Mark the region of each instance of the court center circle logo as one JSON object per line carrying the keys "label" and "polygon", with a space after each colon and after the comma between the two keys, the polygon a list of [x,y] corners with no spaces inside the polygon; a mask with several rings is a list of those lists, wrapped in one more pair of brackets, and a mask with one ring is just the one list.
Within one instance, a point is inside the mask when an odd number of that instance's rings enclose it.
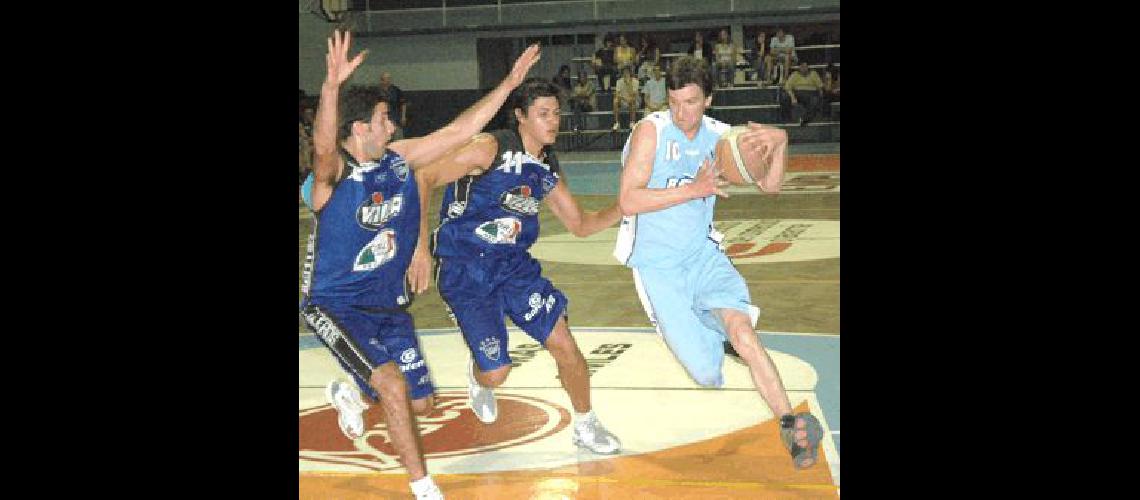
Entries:
{"label": "court center circle logo", "polygon": [[[471,410],[466,392],[440,391],[436,396],[435,409],[429,414],[418,418],[424,454],[429,459],[464,456],[518,446],[549,437],[567,427],[571,421],[569,411],[558,405],[536,397],[513,394],[496,394],[500,414],[511,415],[511,419],[501,419],[490,425],[481,423]],[[346,468],[362,471],[393,471],[402,468],[382,418],[382,410],[374,403],[364,418],[369,428],[361,438],[351,441],[342,434],[338,427],[336,410],[328,405],[300,411],[299,425],[303,429],[299,440],[300,460],[329,465],[342,470]]]}

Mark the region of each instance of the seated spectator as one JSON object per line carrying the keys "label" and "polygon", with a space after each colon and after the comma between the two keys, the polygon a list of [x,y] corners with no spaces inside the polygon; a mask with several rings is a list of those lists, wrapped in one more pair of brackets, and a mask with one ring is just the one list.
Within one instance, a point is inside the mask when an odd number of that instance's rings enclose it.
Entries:
{"label": "seated spectator", "polygon": [[560,88],[560,95],[559,100],[560,104],[563,108],[567,108],[568,96],[569,96],[573,86],[571,79],[569,65],[562,65],[559,69],[559,73],[552,78],[552,83]]}
{"label": "seated spectator", "polygon": [[572,126],[575,132],[586,128],[585,114],[596,109],[596,88],[593,81],[588,77],[584,71],[579,71],[577,80],[571,93],[570,102],[570,108],[574,114]]}
{"label": "seated spectator", "polygon": [[632,72],[628,66],[622,71],[622,78],[617,82],[613,105],[614,121],[613,130],[616,131],[620,129],[620,111],[624,106],[629,112],[629,122],[632,127],[635,115],[639,102],[639,88],[638,81],[632,76]]}
{"label": "seated spectator", "polygon": [[823,75],[823,103],[820,105],[823,106],[829,118],[831,117],[831,103],[840,101],[840,86],[839,69],[835,67],[833,63],[828,62]]}
{"label": "seated spectator", "polygon": [[650,72],[650,77],[646,82],[642,91],[644,95],[644,107],[647,114],[653,112],[668,109],[668,105],[666,87],[665,81],[659,67],[652,66]]}
{"label": "seated spectator", "polygon": [[771,52],[775,59],[774,75],[778,73],[778,79],[772,79],[779,84],[785,83],[788,77],[790,69],[797,61],[798,57],[795,50],[795,39],[790,33],[786,33],[782,28],[778,28],[775,36],[771,41],[770,46]]}
{"label": "seated spectator", "polygon": [[595,74],[598,79],[598,86],[603,91],[608,92],[616,79],[614,55],[614,43],[612,38],[608,36],[604,40],[604,46],[595,53],[593,63]]}
{"label": "seated spectator", "polygon": [[818,111],[823,95],[823,84],[818,73],[813,70],[809,71],[807,62],[801,62],[798,71],[791,74],[784,85],[786,99],[782,99],[782,110],[786,117],[789,104],[794,112],[798,110],[800,126],[805,125],[813,119]]}
{"label": "seated spectator", "polygon": [[636,70],[635,66],[636,58],[636,51],[628,42],[627,37],[623,34],[618,34],[618,43],[614,50],[614,60],[615,72],[619,74],[625,69],[628,68],[632,71]]}
{"label": "seated spectator", "polygon": [[704,43],[703,39],[703,35],[700,31],[694,32],[694,39],[687,50],[687,54],[692,56],[697,59],[702,59],[708,63],[712,63],[712,47]]}
{"label": "seated spectator", "polygon": [[647,35],[643,35],[640,40],[640,46],[637,55],[637,60],[638,70],[637,74],[639,81],[644,82],[649,78],[650,68],[654,66],[660,66],[660,50],[654,40]]}
{"label": "seated spectator", "polygon": [[734,79],[736,60],[740,53],[740,49],[732,43],[727,29],[721,29],[719,33],[719,37],[713,51],[715,55],[715,73],[717,85],[721,87],[732,87]]}
{"label": "seated spectator", "polygon": [[769,73],[769,69],[774,65],[774,59],[767,45],[767,37],[765,31],[758,31],[751,42],[750,51],[750,61],[754,70],[756,71],[756,78],[762,87],[772,82]]}
{"label": "seated spectator", "polygon": [[299,183],[303,181],[312,167],[313,151],[313,147],[312,130],[315,113],[312,107],[305,106],[299,116]]}

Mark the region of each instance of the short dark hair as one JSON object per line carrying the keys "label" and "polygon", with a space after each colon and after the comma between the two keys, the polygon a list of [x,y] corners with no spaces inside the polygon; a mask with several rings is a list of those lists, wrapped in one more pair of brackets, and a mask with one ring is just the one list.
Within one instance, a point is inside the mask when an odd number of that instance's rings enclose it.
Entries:
{"label": "short dark hair", "polygon": [[377,86],[353,86],[341,91],[339,98],[337,144],[351,136],[351,127],[354,122],[359,121],[369,123],[377,105],[382,102],[386,102],[384,98],[385,94]]}
{"label": "short dark hair", "polygon": [[543,97],[553,97],[560,101],[561,99],[561,89],[548,80],[536,77],[532,77],[527,79],[512,92],[509,99],[510,105],[510,119],[513,124],[517,120],[514,113],[515,108],[523,111],[524,116],[537,99]]}
{"label": "short dark hair", "polygon": [[671,67],[666,79],[667,89],[672,90],[678,90],[690,84],[698,84],[706,97],[712,95],[713,86],[708,64],[705,60],[686,55],[675,60]]}

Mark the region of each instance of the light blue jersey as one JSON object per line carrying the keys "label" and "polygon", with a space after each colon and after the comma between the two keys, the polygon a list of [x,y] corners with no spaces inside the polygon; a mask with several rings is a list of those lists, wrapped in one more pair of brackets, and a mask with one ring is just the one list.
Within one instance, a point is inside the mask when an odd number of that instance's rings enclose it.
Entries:
{"label": "light blue jersey", "polygon": [[[707,245],[717,196],[712,195],[701,199],[695,199],[661,210],[636,215],[635,221],[623,221],[623,225],[636,222],[636,229],[631,254],[626,264],[630,267],[670,267],[699,251],[702,245]],[[692,182],[704,160],[715,161],[715,145],[722,134],[729,129],[730,125],[705,115],[696,136],[691,140],[673,123],[669,110],[649,114],[641,121],[653,123],[657,132],[656,149],[652,173],[647,187],[653,189],[670,188]],[[623,166],[629,152],[630,144],[628,139],[621,155]]]}

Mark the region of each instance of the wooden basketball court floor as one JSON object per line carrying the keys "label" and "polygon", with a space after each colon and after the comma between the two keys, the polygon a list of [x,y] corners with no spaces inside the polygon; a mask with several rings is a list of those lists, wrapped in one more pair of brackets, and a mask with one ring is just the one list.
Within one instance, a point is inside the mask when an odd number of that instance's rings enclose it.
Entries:
{"label": "wooden basketball court floor", "polygon": [[[636,295],[629,270],[611,257],[616,227],[586,238],[574,238],[543,206],[541,236],[532,253],[543,262],[544,275],[567,295],[570,326],[591,370],[592,404],[601,421],[624,441],[621,455],[601,456],[578,450],[570,441],[570,404],[556,377],[553,359],[531,339],[513,327],[507,349],[516,365],[506,383],[498,390],[500,417],[490,426],[478,422],[467,405],[464,370],[468,352],[433,286],[410,306],[436,389],[436,410],[419,420],[428,469],[448,498],[464,499],[743,498],[837,498],[839,494],[839,154],[797,154],[794,146],[783,194],[773,197],[737,187],[717,202],[716,226],[729,237],[727,251],[748,283],[753,302],[763,309],[757,329],[780,371],[793,405],[821,417],[826,433],[819,465],[797,472],[778,438],[777,422],[754,389],[746,366],[726,358],[724,388],[703,389],[691,381],[650,325]],[[389,443],[379,407],[365,413],[370,432],[353,443],[337,430],[335,411],[324,401],[323,388],[332,377],[348,379],[317,340],[299,322],[299,497],[315,499],[411,498],[406,475]],[[584,209],[597,210],[615,201],[618,153],[565,153],[560,156],[572,192]],[[299,211],[299,268],[313,220],[303,206]],[[433,194],[432,226],[436,222],[440,192]]]}

